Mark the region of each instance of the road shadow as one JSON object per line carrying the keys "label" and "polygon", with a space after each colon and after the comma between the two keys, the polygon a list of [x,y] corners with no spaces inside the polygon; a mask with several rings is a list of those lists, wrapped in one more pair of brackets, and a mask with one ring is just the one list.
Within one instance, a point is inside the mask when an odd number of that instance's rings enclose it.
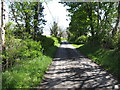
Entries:
{"label": "road shadow", "polygon": [[[117,81],[117,80],[114,79],[112,75],[107,72],[101,67],[96,64],[86,57],[79,52],[75,49],[73,49],[65,47],[60,47],[57,51],[57,52],[53,60],[53,62],[52,64],[46,73],[44,78],[42,82],[38,88],[44,89],[46,88],[57,89],[61,88],[76,89],[95,89],[107,89],[105,88],[112,89],[119,89],[120,85]],[[68,43],[64,42],[63,41],[62,45],[68,45]]]}

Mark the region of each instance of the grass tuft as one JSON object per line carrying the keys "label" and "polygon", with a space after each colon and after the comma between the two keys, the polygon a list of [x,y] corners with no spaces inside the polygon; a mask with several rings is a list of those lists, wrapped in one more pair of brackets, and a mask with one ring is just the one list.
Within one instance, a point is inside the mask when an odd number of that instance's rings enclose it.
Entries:
{"label": "grass tuft", "polygon": [[45,72],[52,61],[52,59],[50,57],[46,56],[41,56],[43,57],[34,58],[36,59],[26,60],[28,61],[22,60],[21,62],[23,63],[18,63],[20,64],[16,65],[10,69],[4,72],[3,73],[3,79],[2,77],[3,81],[2,79],[3,84],[3,88],[28,88],[33,87],[39,84],[40,83]]}
{"label": "grass tuft", "polygon": [[120,67],[120,52],[113,50],[103,48],[99,46],[95,46],[88,44],[84,44],[86,45],[76,45],[78,46],[74,45],[72,45],[79,48],[80,52],[81,52],[87,56],[91,59],[95,61],[97,63],[102,66],[107,70],[114,74],[115,76],[120,77],[120,69],[119,71]]}

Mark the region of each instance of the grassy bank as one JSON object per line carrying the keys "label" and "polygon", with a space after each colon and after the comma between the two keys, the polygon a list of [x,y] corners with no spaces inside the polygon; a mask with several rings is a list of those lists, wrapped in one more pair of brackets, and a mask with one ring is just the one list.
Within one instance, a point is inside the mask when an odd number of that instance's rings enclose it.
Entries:
{"label": "grassy bank", "polygon": [[[57,38],[54,37],[47,37],[54,41],[53,45],[50,46],[48,45],[47,49],[45,50],[45,55],[50,57],[54,57],[55,54],[56,52],[56,49],[59,47],[60,43]],[[48,44],[49,44],[49,43]]]}
{"label": "grassy bank", "polygon": [[[58,40],[54,37],[45,37],[44,35],[44,39],[45,40],[38,43],[36,42],[30,41],[29,43],[27,39],[27,42],[23,41],[26,43],[24,47],[29,47],[25,49],[24,50],[24,55],[22,54],[21,58],[18,60],[13,60],[16,61],[13,66],[8,69],[4,70],[4,72],[2,74],[2,88],[6,89],[9,88],[31,88],[36,86],[39,85],[42,80],[43,77],[48,67],[51,63],[52,62],[52,58],[55,54],[57,47],[58,45],[59,47],[59,43]],[[41,46],[41,50],[38,46],[39,46],[38,44],[42,45]],[[30,56],[31,56],[33,55],[35,56],[31,58]],[[46,43],[47,43],[49,42],[49,44],[47,44],[47,46],[46,45]],[[20,51],[18,52],[21,52],[17,54],[19,54],[22,52]],[[44,51],[44,53],[42,52],[41,51]],[[15,50],[18,51],[18,50],[19,49]],[[38,54],[39,52],[41,53],[39,54]],[[44,42],[45,41],[46,39],[46,42]],[[46,47],[47,47],[48,48],[44,48]],[[27,53],[25,52],[28,51]],[[36,53],[37,51],[38,53]],[[36,49],[37,48],[39,49]]]}
{"label": "grassy bank", "polygon": [[120,52],[113,50],[102,48],[99,46],[95,46],[87,44],[85,45],[72,45],[76,47],[81,51],[79,52],[81,52],[85,55],[89,57],[89,58],[93,60],[100,65],[104,67],[104,68],[112,73],[118,77],[120,77],[120,69],[119,71],[120,67]]}
{"label": "grassy bank", "polygon": [[42,57],[38,57],[34,59],[28,60],[23,60],[16,65],[10,69],[5,71],[3,74],[3,83],[2,81],[3,85],[3,88],[28,88],[33,87],[39,84],[42,79],[42,78],[44,74],[47,69],[47,68],[52,61],[53,60],[49,57],[45,56],[40,56]]}

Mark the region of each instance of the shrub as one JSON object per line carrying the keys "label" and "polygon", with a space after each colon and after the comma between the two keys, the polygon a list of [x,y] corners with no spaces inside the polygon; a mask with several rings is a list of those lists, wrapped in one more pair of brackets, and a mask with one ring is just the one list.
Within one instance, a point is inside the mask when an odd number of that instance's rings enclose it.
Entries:
{"label": "shrub", "polygon": [[83,35],[79,37],[74,41],[77,43],[86,43],[88,38],[87,36]]}
{"label": "shrub", "polygon": [[3,70],[6,66],[7,69],[10,65],[11,67],[15,61],[15,59],[17,59],[19,55],[20,51],[18,50],[21,46],[21,42],[20,44],[21,40],[22,39],[16,39],[13,37],[10,38],[6,37],[6,39],[5,46],[6,44],[5,49],[3,52]]}
{"label": "shrub", "polygon": [[41,44],[44,50],[44,52],[50,47],[54,45],[54,40],[45,36],[41,36],[40,40],[41,42]]}
{"label": "shrub", "polygon": [[61,41],[60,38],[52,37],[47,37],[53,40],[54,42],[54,46],[58,46],[57,47],[59,46]]}
{"label": "shrub", "polygon": [[58,39],[55,37],[51,37],[41,36],[40,40],[41,42],[42,48],[43,46],[44,52],[43,53],[48,56],[53,57],[58,46],[60,45]]}
{"label": "shrub", "polygon": [[4,48],[6,48],[3,52],[3,69],[6,68],[10,67],[17,61],[22,59],[33,58],[37,57],[42,55],[42,54],[41,50],[42,52],[42,47],[40,42],[34,41],[32,39],[28,39],[24,40],[24,41],[20,39],[16,39],[12,36],[10,36],[11,38],[6,37],[6,44],[5,42],[6,47]]}
{"label": "shrub", "polygon": [[120,50],[120,31],[119,31],[116,36],[116,41],[115,39],[116,43],[116,47],[119,52]]}
{"label": "shrub", "polygon": [[42,47],[40,42],[34,41],[31,39],[27,39],[21,42],[22,44],[21,48],[19,48],[20,53],[19,56],[19,57],[23,57],[22,58],[24,57],[25,58],[34,58],[40,56],[42,51]]}
{"label": "shrub", "polygon": [[90,44],[85,44],[85,45],[79,48],[81,52],[87,56],[91,59],[95,61],[97,63],[102,66],[107,70],[108,70],[112,73],[119,77],[120,77],[120,69],[119,71],[120,65],[120,52],[117,51],[112,49],[111,51],[111,49],[107,49],[103,48],[100,46],[99,45],[95,46],[94,46]]}
{"label": "shrub", "polygon": [[[2,85],[4,89],[11,88],[31,88],[39,84],[42,80],[44,74],[48,67],[52,61],[52,58],[51,58],[54,55],[57,48],[56,46],[59,45],[58,42],[58,40],[54,37],[44,37],[44,41],[47,41],[48,39],[48,42],[44,42],[45,43],[40,42],[37,42],[30,39],[27,39],[23,41],[19,39],[20,47],[16,49],[18,52],[19,53],[15,54],[19,56],[17,57],[21,59],[19,60],[18,61],[15,59],[13,59],[17,61],[16,65],[15,63],[10,69],[6,69],[2,74],[2,83],[3,83]],[[47,46],[43,44],[46,44],[48,45],[46,51],[47,56],[43,55],[41,52],[42,48],[41,43],[42,43],[43,46]],[[52,43],[49,41],[53,41]],[[51,44],[47,44],[49,42]],[[48,38],[47,40],[45,39]],[[52,56],[50,57],[48,56]]]}

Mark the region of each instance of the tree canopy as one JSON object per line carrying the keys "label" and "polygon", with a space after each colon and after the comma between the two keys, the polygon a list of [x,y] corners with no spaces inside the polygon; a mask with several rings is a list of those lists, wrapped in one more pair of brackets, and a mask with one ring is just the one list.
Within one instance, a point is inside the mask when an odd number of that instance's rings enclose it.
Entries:
{"label": "tree canopy", "polygon": [[[70,3],[64,3],[64,5],[66,5],[70,7],[68,10],[70,13],[71,14],[67,15],[71,17],[71,21],[68,28],[69,40],[71,40],[73,41],[77,39],[81,36],[84,35],[89,37],[89,41],[95,44],[95,43],[103,45],[103,44],[108,47],[111,48],[115,48],[117,44],[119,41],[119,39],[118,39],[120,35],[119,33],[120,29],[119,27],[120,17],[120,2],[86,2],[74,3],[68,2]],[[113,40],[116,39],[116,41]]]}

